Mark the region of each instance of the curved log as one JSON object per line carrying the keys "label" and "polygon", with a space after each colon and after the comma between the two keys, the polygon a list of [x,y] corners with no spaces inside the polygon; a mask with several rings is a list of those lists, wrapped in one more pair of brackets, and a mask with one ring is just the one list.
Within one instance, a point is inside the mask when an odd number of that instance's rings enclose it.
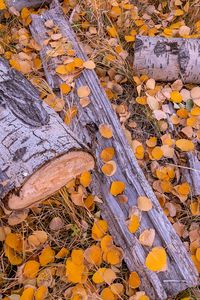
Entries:
{"label": "curved log", "polygon": [[27,8],[32,7],[34,8],[42,6],[48,4],[50,4],[52,0],[6,0],[6,3],[8,7],[13,7],[17,10],[20,11],[22,8],[27,7]]}
{"label": "curved log", "polygon": [[169,38],[160,37],[160,36],[155,37],[143,36],[137,36],[136,38],[134,52],[134,69],[135,75],[141,75],[145,74],[154,79],[160,81],[174,81],[179,78],[185,83],[200,83],[200,39]]}
{"label": "curved log", "polygon": [[14,209],[21,209],[42,200],[52,194],[67,183],[67,182],[81,173],[94,167],[94,161],[92,156],[83,150],[83,144],[79,142],[70,130],[65,126],[60,118],[53,110],[40,100],[37,90],[17,71],[10,68],[8,63],[4,59],[0,58],[0,200],[7,198],[9,208]]}

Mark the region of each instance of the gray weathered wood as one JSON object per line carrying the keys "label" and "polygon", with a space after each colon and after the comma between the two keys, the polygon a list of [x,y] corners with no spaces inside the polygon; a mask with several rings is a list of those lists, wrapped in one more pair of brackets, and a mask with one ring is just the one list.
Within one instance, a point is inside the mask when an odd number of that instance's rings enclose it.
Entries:
{"label": "gray weathered wood", "polygon": [[179,78],[185,83],[200,83],[200,39],[169,38],[160,37],[160,36],[155,37],[143,36],[136,36],[134,51],[134,71],[135,75],[140,75],[145,74],[154,79],[159,81],[174,81]]}
{"label": "gray weathered wood", "polygon": [[[75,79],[76,87],[65,99],[69,106],[74,105],[78,106],[78,112],[77,116],[70,125],[73,132],[85,143],[90,146],[93,153],[96,158],[97,169],[93,176],[95,180],[94,191],[105,201],[100,206],[102,215],[108,222],[110,230],[115,242],[124,250],[124,259],[129,269],[137,271],[141,279],[141,290],[145,290],[151,299],[162,300],[183,290],[190,286],[197,285],[197,272],[184,246],[174,230],[171,224],[163,212],[155,196],[135,158],[133,152],[124,135],[119,121],[108,100],[103,90],[95,72],[91,70],[84,70],[79,78]],[[59,84],[63,81],[55,74],[55,67],[59,62],[59,58],[48,58],[47,52],[51,46],[44,46],[43,41],[48,37],[47,30],[44,25],[44,21],[52,20],[65,38],[71,42],[78,57],[86,61],[87,57],[78,42],[75,34],[70,26],[69,22],[65,17],[60,9],[57,0],[52,2],[51,9],[45,12],[42,16],[36,15],[32,16],[31,32],[37,43],[43,47],[40,53],[47,80],[50,86],[56,92],[59,88]],[[155,273],[148,270],[144,264],[146,255],[149,251],[148,247],[143,247],[139,242],[138,237],[140,232],[147,228],[154,228],[156,232],[156,238],[153,246],[164,246],[168,254],[168,270],[164,272]],[[153,209],[147,213],[143,213],[140,228],[136,234],[132,234],[128,231],[126,223],[130,209],[137,204],[137,197],[140,195],[145,195],[150,198],[153,204]],[[117,165],[117,172],[111,177],[106,177],[101,172],[102,162],[100,158],[100,153],[104,148],[111,146],[117,151],[114,159]],[[126,185],[125,193],[128,198],[128,203],[120,204],[115,197],[111,195],[109,191],[111,182],[115,180],[123,181]],[[85,85],[89,86],[91,92],[90,97],[91,103],[85,108],[81,107],[76,91],[76,88]],[[104,139],[99,133],[98,128],[101,123],[111,124],[113,131],[113,138],[108,140]]]}
{"label": "gray weathered wood", "polygon": [[[47,105],[40,100],[39,93],[25,77],[17,71],[10,68],[9,64],[2,58],[0,58],[0,199],[4,199],[9,194],[18,193],[25,182],[38,170],[45,164],[51,161],[55,158],[64,154],[72,150],[81,150],[84,146],[73,134],[56,113]],[[88,154],[89,161],[92,156]],[[82,151],[77,152],[82,154]]]}
{"label": "gray weathered wood", "polygon": [[50,4],[52,0],[6,0],[6,3],[8,7],[13,7],[17,10],[20,11],[22,8],[27,7],[27,8],[31,7],[35,8],[48,4]]}

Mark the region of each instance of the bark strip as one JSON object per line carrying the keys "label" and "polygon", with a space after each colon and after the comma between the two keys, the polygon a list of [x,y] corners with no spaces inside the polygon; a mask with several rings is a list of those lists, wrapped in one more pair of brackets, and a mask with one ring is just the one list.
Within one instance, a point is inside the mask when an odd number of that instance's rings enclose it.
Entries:
{"label": "bark strip", "polygon": [[36,7],[41,7],[41,6],[50,4],[52,0],[6,0],[6,3],[8,7],[13,7],[17,10],[20,11],[25,7],[30,8],[28,7],[38,8]]}
{"label": "bark strip", "polygon": [[145,74],[154,79],[160,81],[174,81],[177,79],[181,79],[185,83],[193,83],[200,84],[200,39],[169,38],[166,38],[158,36],[157,37],[141,36],[138,35],[136,38],[134,50],[134,71],[135,75],[140,75]]}
{"label": "bark strip", "polygon": [[[165,299],[189,287],[197,284],[197,272],[185,248],[180,239],[175,232],[171,224],[163,212],[155,196],[135,158],[133,152],[124,135],[119,121],[108,100],[103,90],[96,74],[93,70],[84,70],[81,75],[75,81],[76,87],[66,98],[66,103],[72,104],[77,106],[78,112],[77,116],[70,125],[73,132],[85,143],[90,146],[96,159],[97,167],[94,174],[95,182],[93,191],[103,199],[104,203],[100,205],[102,216],[107,220],[110,230],[115,242],[123,249],[125,254],[124,259],[130,271],[137,271],[141,279],[141,290],[145,290],[150,299]],[[77,40],[76,36],[69,23],[56,0],[52,2],[51,9],[45,12],[42,16],[36,15],[32,16],[31,32],[37,43],[43,47],[40,53],[47,80],[50,86],[55,92],[58,91],[61,80],[56,74],[55,68],[59,58],[49,58],[47,54],[50,46],[44,46],[43,42],[48,35],[45,27],[44,22],[51,19],[66,39],[71,42],[76,53],[76,55],[85,61],[88,59]],[[149,249],[141,245],[138,239],[140,232],[147,228],[154,228],[156,232],[156,238],[153,246],[164,246],[168,255],[168,270],[164,272],[155,273],[148,270],[145,266],[145,259]],[[150,198],[153,204],[153,209],[147,213],[143,213],[141,223],[140,230],[133,235],[128,231],[126,223],[129,211],[132,207],[137,205],[137,199],[139,195],[145,195]],[[110,146],[114,147],[116,153],[114,159],[117,165],[117,172],[111,177],[106,177],[101,172],[102,162],[100,158],[100,153],[104,148]],[[116,180],[123,181],[126,185],[125,193],[128,197],[128,203],[122,205],[109,193],[111,182]],[[91,103],[85,108],[81,107],[76,91],[76,88],[87,84],[91,91],[90,97]],[[101,123],[111,124],[113,131],[113,138],[108,140],[104,139],[99,133],[98,128]]]}

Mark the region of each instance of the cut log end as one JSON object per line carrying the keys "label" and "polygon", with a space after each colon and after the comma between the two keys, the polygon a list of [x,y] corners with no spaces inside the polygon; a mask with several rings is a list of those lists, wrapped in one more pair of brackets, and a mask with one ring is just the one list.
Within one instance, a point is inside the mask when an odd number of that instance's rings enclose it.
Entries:
{"label": "cut log end", "polygon": [[94,168],[94,159],[89,153],[81,151],[72,151],[57,158],[49,162],[34,173],[23,185],[18,193],[11,193],[8,198],[8,207],[12,210],[16,210],[21,209],[32,206],[41,201],[47,198],[53,194],[61,188],[68,182],[74,178],[79,175],[84,171],[90,170]]}

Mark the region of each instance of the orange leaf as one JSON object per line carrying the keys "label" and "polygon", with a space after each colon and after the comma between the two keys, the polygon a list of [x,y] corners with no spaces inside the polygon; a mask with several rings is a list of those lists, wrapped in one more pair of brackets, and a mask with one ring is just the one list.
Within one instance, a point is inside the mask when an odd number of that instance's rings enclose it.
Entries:
{"label": "orange leaf", "polygon": [[114,196],[116,196],[122,193],[125,189],[125,183],[124,183],[120,181],[115,181],[113,182],[112,183],[110,189],[110,193]]}
{"label": "orange leaf", "polygon": [[138,208],[142,211],[148,211],[152,209],[152,203],[150,199],[144,196],[139,196],[137,200],[138,202]]}
{"label": "orange leaf", "polygon": [[42,252],[39,257],[39,261],[42,267],[43,266],[44,266],[50,263],[54,262],[55,256],[55,251],[49,246],[48,246],[42,250]]}
{"label": "orange leaf", "polygon": [[110,26],[106,26],[108,27],[106,28],[108,33],[111,37],[117,37],[117,32],[115,28]]}
{"label": "orange leaf", "polygon": [[103,257],[106,262],[112,265],[116,265],[117,263],[117,265],[121,263],[123,258],[123,252],[121,248],[114,246],[112,246],[112,247],[108,249],[108,251],[104,253],[104,257]]}
{"label": "orange leaf", "polygon": [[153,148],[152,153],[151,151],[152,158],[156,160],[160,160],[162,158],[163,154],[163,152],[160,147],[156,146],[158,147]]}
{"label": "orange leaf", "polygon": [[162,247],[154,247],[149,253],[146,258],[145,264],[148,269],[154,272],[166,271],[167,269],[167,255],[165,249]]}
{"label": "orange leaf", "polygon": [[140,225],[140,220],[139,216],[135,215],[131,215],[130,219],[128,221],[128,228],[131,233],[135,233],[138,229]]}
{"label": "orange leaf", "polygon": [[44,300],[46,297],[48,293],[48,290],[46,286],[42,285],[37,289],[37,290],[34,295],[35,299],[36,300]]}
{"label": "orange leaf", "polygon": [[62,247],[60,251],[57,253],[55,257],[58,259],[66,257],[69,252],[69,250],[67,248],[63,247]]}
{"label": "orange leaf", "polygon": [[61,83],[60,85],[60,89],[63,94],[68,94],[70,92],[71,88],[68,84],[64,83]]}
{"label": "orange leaf", "polygon": [[25,289],[22,294],[20,298],[20,300],[33,300],[34,298],[34,289],[33,287],[29,287]]}
{"label": "orange leaf", "polygon": [[23,251],[22,250],[22,244],[23,244],[22,240],[20,236],[14,233],[9,233],[6,237],[5,244],[6,242],[6,245],[15,250],[19,252]]}
{"label": "orange leaf", "polygon": [[72,262],[76,264],[77,265],[83,265],[84,261],[84,251],[81,249],[73,249],[71,255]]}
{"label": "orange leaf", "polygon": [[181,103],[182,101],[182,95],[177,91],[172,91],[170,95],[170,100],[173,102],[177,103]]}
{"label": "orange leaf", "polygon": [[96,245],[92,245],[92,246],[86,249],[84,253],[84,256],[87,261],[91,264],[99,266],[102,262],[102,251],[100,247]]}
{"label": "orange leaf", "polygon": [[92,179],[91,176],[90,172],[86,171],[82,173],[80,177],[80,182],[82,186],[87,187],[90,185]]}
{"label": "orange leaf", "polygon": [[110,176],[114,175],[114,174],[116,171],[117,167],[115,161],[111,161],[107,162],[107,163],[103,165],[101,169],[104,174],[108,176]]}
{"label": "orange leaf", "polygon": [[104,220],[96,220],[92,228],[92,238],[95,240],[101,240],[104,235],[105,235],[108,230],[108,225],[106,221]]}
{"label": "orange leaf", "polygon": [[12,266],[13,265],[18,265],[22,264],[23,261],[21,257],[16,253],[14,249],[11,248],[7,245],[6,244],[5,251],[5,255],[8,259]]}
{"label": "orange leaf", "polygon": [[176,141],[176,145],[180,150],[184,151],[188,152],[186,151],[190,151],[194,150],[194,145],[192,141],[185,139],[180,139]]}
{"label": "orange leaf", "polygon": [[80,98],[87,97],[89,96],[91,91],[90,90],[88,86],[80,86],[79,88],[78,86],[77,93],[77,94]]}
{"label": "orange leaf", "polygon": [[129,281],[128,282],[130,287],[134,289],[139,287],[141,283],[140,278],[137,272],[131,272],[129,277]]}
{"label": "orange leaf", "polygon": [[114,148],[110,147],[106,148],[104,148],[100,154],[101,159],[105,162],[107,162],[111,160],[112,160],[113,156],[115,155],[115,151]]}
{"label": "orange leaf", "polygon": [[23,272],[24,276],[31,279],[36,278],[39,270],[40,266],[39,262],[38,262],[34,260],[29,260],[31,261],[26,262],[24,268],[23,267]]}
{"label": "orange leaf", "polygon": [[109,139],[113,136],[113,134],[112,127],[108,124],[100,124],[99,127],[99,131],[102,137]]}
{"label": "orange leaf", "polygon": [[99,268],[93,275],[92,279],[94,283],[99,284],[104,282],[104,280],[103,276],[106,269],[107,268]]}

